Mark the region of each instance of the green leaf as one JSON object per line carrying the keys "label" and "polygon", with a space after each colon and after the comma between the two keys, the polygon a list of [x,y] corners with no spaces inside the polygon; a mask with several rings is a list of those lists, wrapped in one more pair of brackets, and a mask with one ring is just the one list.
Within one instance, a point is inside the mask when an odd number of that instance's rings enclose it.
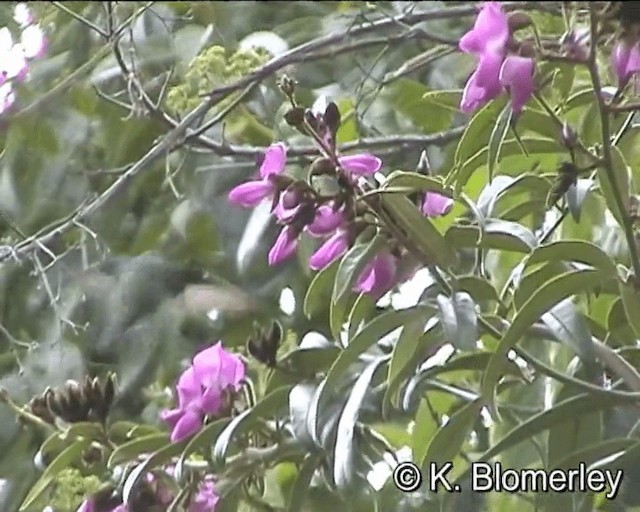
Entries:
{"label": "green leaf", "polygon": [[254,423],[258,419],[266,416],[270,417],[274,415],[278,409],[286,405],[290,391],[292,386],[287,385],[276,389],[251,408],[243,412],[231,420],[218,436],[212,450],[212,457],[217,464],[222,465],[230,445],[233,438],[246,432]]}
{"label": "green leaf", "polygon": [[580,448],[553,465],[552,469],[568,469],[577,467],[581,462],[589,466],[598,461],[613,455],[617,452],[624,451],[637,443],[637,440],[628,438],[618,438],[616,439],[610,439],[595,443],[589,446]]}
{"label": "green leaf", "polygon": [[582,206],[588,194],[595,182],[594,180],[586,178],[579,178],[576,183],[570,186],[565,195],[567,201],[567,205],[572,216],[576,223],[580,223],[580,218]]}
{"label": "green leaf", "polygon": [[165,433],[153,434],[148,436],[137,438],[119,446],[113,451],[108,461],[107,465],[110,469],[123,462],[135,460],[139,455],[146,453],[153,452],[161,448],[170,442],[169,435]]}
{"label": "green leaf", "polygon": [[495,166],[500,156],[500,152],[504,141],[511,125],[512,115],[511,105],[506,105],[500,114],[496,123],[491,133],[488,146],[488,158],[487,163],[489,174],[489,182],[492,181],[495,169]]}
{"label": "green leaf", "polygon": [[305,295],[303,306],[303,311],[307,318],[311,318],[316,313],[327,307],[327,301],[330,300],[332,293],[332,288],[338,269],[339,262],[338,259],[315,274]]}
{"label": "green leaf", "polygon": [[389,360],[388,356],[378,358],[367,366],[357,379],[343,409],[338,423],[334,453],[334,464],[333,471],[335,484],[340,488],[345,488],[351,483],[354,470],[354,448],[353,444],[355,427],[363,401],[368,391],[375,373],[381,365]]}
{"label": "green leaf", "polygon": [[541,321],[549,327],[559,341],[565,344],[581,357],[583,361],[593,363],[595,360],[592,337],[586,318],[580,313],[571,299],[566,299],[557,304],[541,317]]}
{"label": "green leaf", "polygon": [[453,190],[443,185],[441,181],[433,177],[412,172],[402,171],[393,171],[386,179],[384,183],[380,188],[381,190],[394,189],[407,189],[407,192],[414,191],[424,192],[428,191],[437,193],[449,197],[453,197]]}
{"label": "green leaf", "polygon": [[478,334],[476,310],[476,304],[468,293],[464,292],[456,292],[451,298],[441,294],[436,299],[439,311],[439,315],[446,339],[451,343],[459,350],[472,350],[476,348],[476,343],[478,339]]}
{"label": "green leaf", "polygon": [[300,468],[288,499],[287,512],[303,512],[307,492],[308,492],[312,478],[321,461],[320,457],[315,455],[308,455],[302,464]]}
{"label": "green leaf", "polygon": [[141,463],[136,466],[129,474],[124,483],[122,494],[124,503],[128,505],[130,501],[136,494],[136,490],[139,484],[147,473],[153,469],[167,463],[174,457],[180,454],[186,443],[186,440],[176,443],[171,443],[156,451],[150,455]]}
{"label": "green leaf", "polygon": [[345,349],[334,362],[322,383],[309,407],[309,413],[307,417],[307,427],[315,442],[318,442],[318,414],[321,404],[325,404],[329,396],[338,386],[343,375],[353,363],[357,361],[360,355],[385,336],[402,326],[416,315],[416,309],[425,310],[422,308],[410,308],[400,311],[388,311],[375,318],[364,327],[349,343]]}
{"label": "green leaf", "polygon": [[434,264],[447,269],[456,262],[456,254],[442,235],[429,219],[423,216],[421,212],[405,197],[387,195],[382,197],[382,201],[393,221],[428,260],[430,264]]}
{"label": "green leaf", "polygon": [[498,293],[492,284],[487,280],[478,276],[469,275],[458,277],[456,280],[455,288],[459,290],[464,291],[470,294],[474,301],[478,302],[489,301],[498,301],[499,297]]}
{"label": "green leaf", "polygon": [[54,483],[57,475],[62,471],[71,467],[74,463],[80,459],[85,450],[91,443],[91,439],[82,438],[77,440],[72,444],[65,448],[51,463],[45,470],[38,480],[34,483],[24,500],[19,510],[22,512],[27,511],[49,486]]}
{"label": "green leaf", "polygon": [[601,271],[587,269],[589,270],[579,270],[565,273],[546,282],[538,289],[516,314],[510,326],[504,333],[487,367],[482,384],[482,395],[492,414],[497,417],[497,411],[495,405],[495,387],[500,378],[503,367],[508,353],[517,343],[529,327],[547,311],[562,300],[577,293],[591,289],[602,282],[603,276]]}
{"label": "green leaf", "polygon": [[376,302],[369,294],[361,293],[356,300],[349,314],[348,323],[349,328],[348,329],[349,338],[351,338],[357,334],[367,320],[368,321],[376,312]]}
{"label": "green leaf", "polygon": [[506,103],[506,98],[499,98],[499,99],[489,102],[474,114],[468,124],[457,146],[454,158],[455,168],[459,169],[465,162],[476,154],[483,148],[485,148],[488,142],[488,137]]}
{"label": "green leaf", "polygon": [[638,293],[631,283],[626,284],[621,281],[620,280],[619,285],[621,297],[628,322],[636,336],[636,337],[640,338],[640,297],[638,297]]}
{"label": "green leaf", "polygon": [[458,454],[468,436],[472,426],[476,419],[481,408],[481,401],[477,399],[466,404],[450,417],[449,421],[445,425],[441,426],[432,439],[427,450],[426,457],[421,461],[420,466],[425,472],[429,464],[433,464],[437,467],[442,467],[445,463],[454,459]]}
{"label": "green leaf", "polygon": [[[455,175],[455,192],[459,193],[467,183],[475,171],[481,167],[487,164],[487,160],[488,148],[484,147],[464,162],[458,169]],[[535,161],[536,155],[552,154],[556,155],[562,152],[562,148],[557,140],[551,139],[527,137],[521,137],[522,144],[529,153],[529,158],[522,161],[528,162]],[[521,154],[522,149],[519,143],[516,139],[508,139],[503,142],[500,153],[502,158]]]}
{"label": "green leaf", "polygon": [[383,417],[389,417],[389,405],[398,406],[398,391],[402,383],[420,362],[430,345],[423,343],[423,337],[426,320],[420,313],[414,318],[406,321],[405,325],[394,348],[391,361],[389,366],[387,378],[387,387],[383,401]]}
{"label": "green leaf", "polygon": [[517,223],[498,219],[487,219],[481,232],[479,226],[454,224],[446,232],[445,238],[452,246],[460,248],[471,247],[477,247],[485,249],[496,249],[523,253],[528,254],[537,246],[538,241],[534,234],[527,228]]}
{"label": "green leaf", "polygon": [[602,249],[590,242],[579,240],[563,240],[539,246],[527,259],[526,266],[547,261],[555,262],[560,261],[573,261],[590,265],[602,271],[604,276],[613,276],[617,275],[616,267],[613,261]]}
{"label": "green leaf", "polygon": [[183,472],[184,464],[188,457],[196,451],[210,448],[210,446],[222,431],[231,421],[229,418],[222,418],[211,422],[206,425],[200,430],[188,441],[177,462],[175,470],[176,475],[181,475]]}
{"label": "green leaf", "polygon": [[[621,226],[624,226],[623,218],[629,205],[629,181],[630,171],[625,158],[616,146],[612,146],[611,150],[612,170],[613,174],[612,178],[604,167],[598,167],[598,177],[600,188],[606,204],[608,208]],[[620,195],[623,210],[622,212],[618,206],[615,191],[617,190]]]}

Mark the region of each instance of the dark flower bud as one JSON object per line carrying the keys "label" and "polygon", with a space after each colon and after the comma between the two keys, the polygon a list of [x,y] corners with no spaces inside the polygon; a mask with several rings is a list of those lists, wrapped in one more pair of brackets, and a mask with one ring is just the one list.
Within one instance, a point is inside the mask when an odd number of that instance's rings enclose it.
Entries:
{"label": "dark flower bud", "polygon": [[536,57],[536,52],[535,47],[533,43],[529,41],[524,41],[519,44],[519,52],[518,52],[521,57],[532,58]]}
{"label": "dark flower bud", "polygon": [[281,325],[275,320],[268,329],[257,330],[253,337],[247,339],[247,351],[257,360],[269,367],[274,368],[277,363],[277,352],[283,337],[283,330]]}
{"label": "dark flower bud", "polygon": [[561,134],[561,142],[567,149],[572,150],[576,148],[578,142],[578,138],[576,132],[565,122],[562,127]]}
{"label": "dark flower bud", "polygon": [[416,169],[416,172],[426,175],[432,175],[432,170],[428,156],[426,150],[422,150]]}
{"label": "dark flower bud", "polygon": [[37,397],[33,397],[29,403],[28,407],[30,412],[35,416],[50,424],[55,424],[55,417],[52,413],[47,404],[47,402],[44,396],[39,396]]}
{"label": "dark flower bud", "polygon": [[532,24],[532,20],[530,16],[526,13],[521,11],[516,11],[508,15],[508,24],[510,32],[513,33],[529,26]]}
{"label": "dark flower bud", "polygon": [[337,106],[334,102],[328,102],[324,115],[324,120],[327,127],[332,135],[332,138],[335,139],[336,134],[341,124],[341,116]]}
{"label": "dark flower bud", "polygon": [[296,82],[287,75],[283,75],[280,79],[278,85],[281,90],[287,97],[292,98],[295,93]]}
{"label": "dark flower bud", "polygon": [[284,118],[287,123],[292,127],[296,128],[300,128],[304,122],[305,116],[305,110],[300,107],[293,107],[284,114]]}
{"label": "dark flower bud", "polygon": [[335,174],[335,167],[329,159],[323,157],[319,157],[311,164],[310,169],[310,177],[331,174]]}

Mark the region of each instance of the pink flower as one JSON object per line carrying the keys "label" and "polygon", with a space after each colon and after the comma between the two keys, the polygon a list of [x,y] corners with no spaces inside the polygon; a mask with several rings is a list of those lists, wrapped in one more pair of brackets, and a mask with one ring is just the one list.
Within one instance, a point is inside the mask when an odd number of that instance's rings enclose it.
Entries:
{"label": "pink flower", "polygon": [[301,192],[297,189],[288,189],[281,193],[277,204],[273,212],[280,221],[284,223],[289,223],[295,218],[304,205],[301,201]]}
{"label": "pink flower", "polygon": [[532,96],[534,89],[534,63],[532,59],[514,55],[507,56],[510,34],[508,18],[499,2],[487,2],[480,11],[473,28],[459,40],[460,51],[476,55],[478,59],[476,69],[469,78],[463,91],[460,106],[461,111],[468,113],[474,112],[483,105],[499,96],[503,89],[507,90],[511,98],[512,111],[517,115]]}
{"label": "pink flower", "polygon": [[327,239],[311,257],[309,261],[310,267],[314,270],[319,270],[329,265],[338,258],[345,254],[349,247],[349,233],[345,230],[337,230],[334,235]]}
{"label": "pink flower", "polygon": [[171,442],[178,442],[197,432],[203,425],[205,416],[218,414],[225,409],[227,392],[238,392],[245,377],[245,367],[239,357],[224,350],[220,342],[206,349],[195,355],[192,365],[183,372],[179,379],[176,387],[178,398],[178,407],[161,413],[161,418],[172,428]]}
{"label": "pink flower", "polygon": [[425,216],[430,217],[445,215],[450,211],[453,206],[453,201],[452,199],[440,194],[432,192],[426,192],[423,199],[422,208],[422,212]]}
{"label": "pink flower", "polygon": [[315,217],[312,223],[306,226],[306,231],[313,236],[316,237],[327,235],[331,233],[345,222],[344,212],[340,209],[334,210],[334,206],[331,204],[324,204],[317,208]]}
{"label": "pink flower", "polygon": [[612,54],[612,63],[618,81],[618,85],[620,89],[624,88],[633,76],[640,72],[640,42],[636,42],[631,45],[624,41],[619,41],[614,48]]}
{"label": "pink flower", "polygon": [[41,57],[44,53],[46,49],[46,39],[43,30],[37,25],[30,25],[23,29],[21,36],[21,42],[20,44],[24,55],[27,59],[31,59]]}
{"label": "pink flower", "polygon": [[295,253],[298,242],[298,234],[294,228],[290,226],[284,226],[271,249],[268,256],[268,261],[270,266],[274,266],[290,258]]}
{"label": "pink flower", "polygon": [[365,267],[359,277],[354,287],[354,291],[371,295],[377,300],[390,290],[396,283],[397,259],[388,251],[382,251],[375,256]]}
{"label": "pink flower", "polygon": [[481,54],[489,53],[504,54],[507,43],[510,35],[509,32],[508,19],[499,2],[490,1],[484,4],[477,17],[473,28],[462,37],[459,42],[459,49],[466,53]]}
{"label": "pink flower", "polygon": [[247,182],[237,186],[229,192],[228,197],[229,201],[235,204],[246,207],[254,207],[264,199],[272,195],[276,189],[270,177],[283,173],[286,162],[286,146],[282,143],[275,143],[268,147],[264,155],[264,159],[259,170],[261,179]]}
{"label": "pink flower", "polygon": [[188,512],[214,512],[217,503],[220,499],[215,490],[215,484],[212,476],[209,475],[199,483],[197,494],[192,500],[188,509]]}
{"label": "pink flower", "polygon": [[382,160],[379,158],[367,153],[363,153],[361,154],[351,155],[340,157],[339,156],[338,161],[342,168],[349,172],[353,176],[369,176],[374,174],[382,167]]}
{"label": "pink flower", "polygon": [[13,17],[15,22],[22,28],[23,28],[31,24],[34,20],[32,12],[29,8],[26,3],[20,1],[14,8],[14,13]]}
{"label": "pink flower", "polygon": [[512,111],[517,114],[520,113],[522,109],[532,96],[534,91],[534,83],[533,79],[534,71],[534,63],[533,59],[517,56],[508,56],[505,60],[500,70],[499,79],[503,87],[508,91],[511,98]]}

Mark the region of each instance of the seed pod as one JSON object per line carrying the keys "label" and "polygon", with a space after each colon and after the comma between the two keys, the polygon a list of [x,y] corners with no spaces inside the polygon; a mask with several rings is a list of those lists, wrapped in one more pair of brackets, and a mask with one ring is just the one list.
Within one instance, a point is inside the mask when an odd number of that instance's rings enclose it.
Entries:
{"label": "seed pod", "polygon": [[305,118],[305,112],[303,108],[299,107],[293,107],[284,114],[284,118],[287,123],[292,127],[299,129],[303,123]]}

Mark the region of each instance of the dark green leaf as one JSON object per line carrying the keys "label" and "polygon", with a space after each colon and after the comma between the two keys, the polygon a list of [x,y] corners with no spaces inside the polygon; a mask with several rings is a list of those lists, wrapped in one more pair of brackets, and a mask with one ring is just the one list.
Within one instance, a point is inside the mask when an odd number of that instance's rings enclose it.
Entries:
{"label": "dark green leaf", "polygon": [[594,180],[585,178],[579,178],[574,185],[570,186],[566,193],[567,205],[572,216],[576,223],[580,222],[580,217],[582,206],[587,195],[595,183]]}
{"label": "dark green leaf", "polygon": [[341,414],[338,424],[334,454],[334,483],[341,488],[347,487],[351,483],[354,470],[353,452],[354,432],[362,403],[368,391],[375,373],[382,364],[388,361],[389,357],[381,357],[369,364],[356,381],[353,387]]}
{"label": "dark green leaf", "polygon": [[451,298],[441,294],[437,298],[437,302],[441,324],[443,328],[445,336],[458,350],[475,350],[478,337],[476,306],[473,300],[469,294],[465,292],[455,292]]}
{"label": "dark green leaf", "polygon": [[576,353],[586,362],[595,362],[595,357],[593,347],[592,336],[586,318],[580,313],[571,299],[566,299],[557,304],[541,317],[542,322],[546,324],[560,342],[564,343]]}
{"label": "dark green leaf", "polygon": [[308,455],[299,470],[288,500],[287,512],[302,512],[305,501],[310,485],[311,480],[317,468],[321,461],[318,456]]}
{"label": "dark green leaf", "polygon": [[153,434],[148,436],[137,438],[119,446],[113,451],[108,461],[108,467],[111,468],[123,462],[132,461],[136,459],[142,454],[156,451],[169,443],[169,435],[165,433],[160,434]]}
{"label": "dark green leaf", "polygon": [[496,123],[493,128],[489,141],[488,148],[487,163],[489,174],[489,182],[493,181],[495,166],[500,156],[500,152],[504,141],[511,125],[512,115],[511,105],[507,105],[503,109],[498,118]]}
{"label": "dark green leaf", "polygon": [[327,303],[332,294],[332,286],[335,281],[335,277],[338,271],[339,261],[334,261],[328,266],[319,271],[314,277],[307,291],[304,299],[303,310],[304,314],[309,318],[327,306]]}
{"label": "dark green leaf", "polygon": [[487,368],[482,383],[482,394],[494,416],[498,413],[495,407],[495,387],[499,380],[508,353],[517,343],[529,327],[547,311],[562,300],[577,293],[591,289],[602,282],[603,276],[601,271],[591,270],[580,270],[565,273],[546,282],[539,288],[516,314],[509,328],[505,331]]}
{"label": "dark green leaf", "polygon": [[451,461],[456,457],[468,436],[472,426],[476,419],[482,405],[480,400],[475,400],[466,404],[450,417],[446,424],[440,427],[429,444],[425,459],[421,461],[420,466],[425,471],[429,464],[433,464],[437,467],[442,467],[446,462]]}
{"label": "dark green leaf", "polygon": [[254,406],[235,417],[226,426],[218,436],[212,450],[212,456],[215,462],[221,465],[223,463],[232,440],[236,437],[245,433],[254,423],[257,420],[264,417],[272,417],[277,411],[280,408],[286,404],[291,386],[284,386],[275,390],[265,397]]}

